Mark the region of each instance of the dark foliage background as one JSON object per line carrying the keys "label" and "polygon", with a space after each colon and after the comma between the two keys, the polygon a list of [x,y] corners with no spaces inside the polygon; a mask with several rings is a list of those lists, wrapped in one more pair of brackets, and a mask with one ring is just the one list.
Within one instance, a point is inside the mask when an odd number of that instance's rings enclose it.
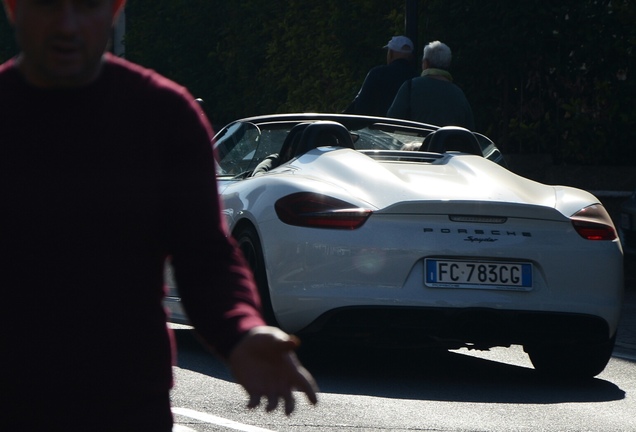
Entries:
{"label": "dark foliage background", "polygon": [[[590,165],[636,165],[636,115],[634,69],[636,39],[636,3],[632,0],[576,0],[511,2],[507,0],[420,0],[419,9],[418,56],[425,43],[438,39],[447,43],[454,52],[452,71],[456,82],[464,89],[474,109],[478,130],[492,137],[506,153],[550,153],[556,162]],[[369,68],[386,61],[382,47],[392,35],[404,33],[404,0],[271,0],[129,0],[127,7],[126,57],[154,69],[186,85],[195,96],[205,99],[207,113],[217,127],[237,118],[265,113],[303,111],[342,111],[355,95]],[[4,20],[0,22],[0,62],[17,52],[8,24]]]}

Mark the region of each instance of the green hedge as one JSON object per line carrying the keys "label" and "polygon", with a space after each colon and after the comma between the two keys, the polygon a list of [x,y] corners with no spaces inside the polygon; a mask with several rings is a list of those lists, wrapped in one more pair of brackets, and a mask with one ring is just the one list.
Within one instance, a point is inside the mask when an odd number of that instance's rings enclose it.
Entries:
{"label": "green hedge", "polygon": [[441,1],[426,1],[428,6],[425,15],[432,33],[449,43],[456,53],[455,72],[475,110],[480,130],[493,137],[506,152],[551,153],[557,161],[584,164],[623,164],[636,165],[636,133],[633,127],[636,119],[635,82],[629,71],[633,73],[636,42],[636,5],[633,1],[563,0],[556,2],[537,0],[510,2],[505,0],[475,1],[462,0]]}
{"label": "green hedge", "polygon": [[345,2],[334,0],[309,0],[264,2],[257,0],[218,2],[206,0],[163,1],[149,0],[130,0],[128,7],[127,57],[150,66],[187,85],[195,95],[203,98],[214,123],[223,124],[239,117],[286,111],[341,111],[355,95],[368,69],[385,60],[385,53],[381,48],[392,35],[403,31],[403,1],[367,1]]}
{"label": "green hedge", "polygon": [[[418,57],[422,46],[432,40],[443,40],[453,49],[454,57],[452,71],[456,82],[464,89],[475,111],[478,130],[492,137],[506,153],[548,153],[563,163],[636,165],[636,122],[635,85],[632,76],[636,38],[636,4],[629,0],[563,0],[559,2],[491,0],[428,0],[419,2]],[[127,7],[126,57],[152,68],[186,85],[195,96],[205,99],[207,113],[217,127],[237,118],[259,114],[299,111],[342,111],[355,95],[369,68],[385,61],[383,46],[392,35],[404,33],[405,0],[285,0],[273,1],[251,0],[216,1],[208,0],[129,0]],[[0,22],[0,61],[15,53],[15,47],[5,20]]]}

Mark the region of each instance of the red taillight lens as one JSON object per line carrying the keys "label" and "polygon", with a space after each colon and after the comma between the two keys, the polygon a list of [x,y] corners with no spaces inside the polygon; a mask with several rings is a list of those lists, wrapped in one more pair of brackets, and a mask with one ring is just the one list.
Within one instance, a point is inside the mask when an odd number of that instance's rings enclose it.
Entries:
{"label": "red taillight lens", "polygon": [[289,195],[278,200],[275,204],[275,210],[280,220],[285,223],[291,225],[316,228],[345,229],[356,229],[363,225],[371,214],[371,210],[354,207],[349,203],[335,198],[320,194],[307,192],[300,192]]}
{"label": "red taillight lens", "polygon": [[580,236],[588,240],[613,240],[617,238],[616,231],[610,216],[604,207],[598,203],[587,207],[574,214],[570,218],[575,229]]}

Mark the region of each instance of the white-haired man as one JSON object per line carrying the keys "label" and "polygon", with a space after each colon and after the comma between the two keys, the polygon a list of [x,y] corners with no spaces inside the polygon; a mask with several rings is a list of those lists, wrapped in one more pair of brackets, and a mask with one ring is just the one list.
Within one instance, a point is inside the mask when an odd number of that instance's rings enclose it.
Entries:
{"label": "white-haired man", "polygon": [[453,83],[453,79],[449,71],[452,57],[451,49],[443,42],[435,41],[427,44],[423,51],[421,76],[405,82],[400,88],[394,100],[387,113],[388,117],[407,119],[439,126],[461,126],[471,130],[475,129],[474,119],[471,107],[462,90]]}

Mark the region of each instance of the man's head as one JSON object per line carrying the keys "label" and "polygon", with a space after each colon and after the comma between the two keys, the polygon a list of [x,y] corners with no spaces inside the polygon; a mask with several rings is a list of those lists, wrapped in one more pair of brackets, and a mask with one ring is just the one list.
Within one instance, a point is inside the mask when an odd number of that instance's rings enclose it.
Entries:
{"label": "man's head", "polygon": [[422,69],[434,68],[436,69],[449,70],[452,58],[452,54],[450,48],[445,44],[438,41],[433,41],[424,47],[422,62]]}
{"label": "man's head", "polygon": [[[13,21],[13,18],[15,11],[17,0],[3,0],[4,6],[10,21]],[[113,0],[113,11],[116,17],[124,6],[126,0]]]}
{"label": "man's head", "polygon": [[20,49],[17,66],[31,84],[42,87],[70,87],[86,85],[96,78],[101,68],[102,58],[110,37],[113,24],[126,0],[3,0],[6,12],[15,30],[16,39]]}
{"label": "man's head", "polygon": [[412,54],[414,48],[413,43],[408,37],[404,36],[395,36],[383,47],[387,49],[387,63],[399,58],[411,58]]}

